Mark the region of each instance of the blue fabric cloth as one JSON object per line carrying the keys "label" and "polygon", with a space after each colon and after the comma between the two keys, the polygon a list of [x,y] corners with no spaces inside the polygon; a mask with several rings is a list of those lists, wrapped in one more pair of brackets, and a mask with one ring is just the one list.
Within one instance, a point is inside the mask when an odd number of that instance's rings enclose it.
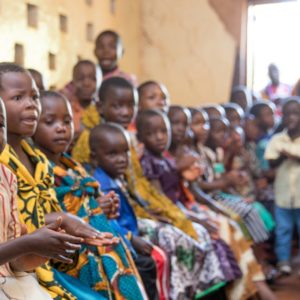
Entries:
{"label": "blue fabric cloth", "polygon": [[266,171],[270,169],[269,163],[264,157],[265,151],[268,144],[273,135],[270,133],[271,134],[267,134],[258,140],[256,148],[256,155],[259,161],[260,167],[263,171]]}
{"label": "blue fabric cloth", "polygon": [[123,193],[121,189],[115,180],[108,175],[104,170],[100,168],[96,168],[96,169],[93,175],[96,180],[100,183],[101,189],[104,193],[108,193],[110,191],[114,191],[119,196],[120,200],[120,209],[119,213],[120,213],[119,217],[116,219],[119,225],[123,230],[126,235],[129,231],[134,235],[138,236],[138,228],[137,219],[135,214],[125,195]]}
{"label": "blue fabric cloth", "polygon": [[286,262],[290,260],[291,254],[291,248],[294,226],[296,226],[299,235],[300,231],[300,209],[288,209],[275,206],[275,215],[276,227],[275,231],[276,237],[275,248],[275,252],[279,263],[280,262]]}

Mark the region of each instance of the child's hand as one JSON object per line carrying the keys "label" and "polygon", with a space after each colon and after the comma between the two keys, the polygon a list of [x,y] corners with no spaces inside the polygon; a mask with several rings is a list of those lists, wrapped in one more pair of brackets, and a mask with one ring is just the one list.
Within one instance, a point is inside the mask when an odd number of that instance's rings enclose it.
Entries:
{"label": "child's hand", "polygon": [[192,154],[184,154],[176,160],[176,167],[179,173],[183,172],[185,170],[190,168],[198,159],[199,158]]}
{"label": "child's hand", "polygon": [[61,226],[67,233],[76,237],[83,238],[86,243],[89,244],[99,246],[109,246],[118,243],[119,241],[118,239],[113,237],[112,233],[102,233],[95,229],[78,217],[70,214],[64,214],[63,219]]}
{"label": "child's hand", "polygon": [[240,184],[240,175],[239,171],[233,170],[229,172],[228,172],[224,178],[227,181],[229,186],[236,186]]}
{"label": "child's hand", "polygon": [[285,157],[289,159],[295,160],[299,160],[300,158],[300,157],[293,155],[287,151],[285,150],[283,150],[279,153],[284,157]]}
{"label": "child's hand", "polygon": [[[38,256],[45,257],[49,259],[54,259],[60,261],[64,263],[72,263],[72,259],[68,257],[71,254],[80,249],[83,239],[79,237],[72,236],[63,232],[58,232],[62,230],[60,227],[62,222],[61,218],[57,218],[56,222],[44,227],[39,229],[32,233],[27,236],[29,243],[28,247],[30,247],[29,251]],[[41,263],[43,260],[41,258]]]}
{"label": "child's hand", "polygon": [[118,217],[119,215],[119,206],[120,204],[119,197],[115,192],[111,191],[106,195],[97,198],[99,205],[103,211],[104,214],[110,219],[114,219]]}
{"label": "child's hand", "polygon": [[182,172],[182,176],[185,180],[189,181],[193,181],[195,180],[202,175],[203,175],[203,169],[199,163],[197,162],[195,162],[191,167]]}
{"label": "child's hand", "polygon": [[266,178],[259,178],[261,179],[257,179],[255,182],[255,186],[257,190],[261,190],[267,188],[268,184],[268,182]]}
{"label": "child's hand", "polygon": [[151,256],[151,253],[153,249],[153,247],[151,243],[147,241],[142,238],[137,236],[133,236],[131,240],[132,244],[132,245],[137,252],[142,255],[149,256]]}

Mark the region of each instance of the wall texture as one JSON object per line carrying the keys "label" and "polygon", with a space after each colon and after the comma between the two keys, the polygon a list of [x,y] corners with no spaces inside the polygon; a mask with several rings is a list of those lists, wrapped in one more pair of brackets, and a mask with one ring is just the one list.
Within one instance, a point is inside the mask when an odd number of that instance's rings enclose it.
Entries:
{"label": "wall texture", "polygon": [[[0,0],[0,61],[10,61],[14,59],[14,52],[15,42],[24,46],[24,66],[35,68],[43,72],[49,86],[60,87],[70,79],[72,67],[77,61],[79,57],[84,58],[94,59],[93,51],[94,43],[86,39],[86,23],[92,23],[94,28],[94,37],[102,30],[109,28],[117,30],[123,38],[125,46],[125,55],[120,64],[123,70],[137,74],[140,82],[149,79],[159,80],[166,84],[171,94],[172,102],[196,106],[203,103],[222,102],[228,100],[233,76],[235,57],[240,35],[239,25],[241,16],[239,3],[245,0],[127,0]],[[28,26],[26,14],[28,3],[38,6],[38,27],[34,28]],[[67,32],[61,32],[59,25],[59,14],[65,15],[68,19]],[[49,52],[55,55],[56,65],[55,70],[50,70],[48,60]]]}

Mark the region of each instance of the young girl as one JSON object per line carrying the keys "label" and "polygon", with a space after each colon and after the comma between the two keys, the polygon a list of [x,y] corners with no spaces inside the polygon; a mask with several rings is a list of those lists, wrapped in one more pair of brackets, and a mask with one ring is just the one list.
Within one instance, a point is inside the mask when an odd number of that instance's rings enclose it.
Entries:
{"label": "young girl", "polygon": [[164,112],[167,112],[169,104],[169,95],[168,91],[164,85],[155,81],[147,81],[138,86],[139,102],[139,111],[141,111],[147,109],[158,109]]}
{"label": "young girl", "polygon": [[226,117],[232,127],[239,126],[241,126],[243,118],[244,118],[244,112],[243,110],[238,104],[234,103],[227,103],[223,105],[224,110],[225,108]]}
{"label": "young girl", "polygon": [[[17,184],[15,175],[1,163],[0,168],[1,180],[0,191],[1,195],[0,208],[0,217],[1,221],[0,228],[1,233],[0,242],[0,298],[4,300],[13,299],[36,300],[44,299],[50,300],[51,298],[39,285],[36,279],[31,274],[24,271],[31,271],[43,263],[48,259],[52,258],[69,263],[73,261],[66,257],[68,251],[74,251],[80,248],[80,245],[75,245],[81,242],[79,238],[73,237],[58,231],[61,223],[61,218],[54,223],[38,230],[30,234],[26,234],[26,228],[21,226],[17,210]],[[6,144],[6,117],[4,105],[0,97],[0,122],[1,126],[0,133],[0,152],[2,152]]]}
{"label": "young girl", "polygon": [[[81,165],[77,163],[64,153],[67,149],[73,137],[73,130],[72,115],[68,101],[61,95],[55,92],[46,92],[41,94],[42,113],[34,137],[34,141],[37,145],[47,156],[54,166],[55,184],[55,189],[59,202],[64,210],[82,218],[99,231],[104,231],[109,232],[118,237],[117,233],[110,225],[99,206],[101,199],[99,193],[99,186],[97,182],[87,174]],[[89,278],[85,279],[85,275],[78,274],[81,281],[89,280],[88,284],[95,289],[99,286],[99,292],[107,297],[113,295],[114,299],[143,299],[142,294],[138,286],[139,282],[139,277],[135,270],[135,266],[128,250],[121,242],[112,249],[101,247],[94,248],[84,247],[81,249],[82,259],[85,259],[85,269],[91,269],[96,268],[100,270],[100,274],[94,271]],[[111,218],[117,216],[117,211],[112,211],[108,214]],[[70,270],[68,274],[73,275],[74,270]],[[122,269],[125,273],[118,273]],[[108,197],[114,197],[110,193]],[[125,289],[123,284],[128,285]],[[79,265],[75,268],[82,268]],[[107,278],[109,282],[103,279]]]}
{"label": "young girl", "polygon": [[[65,231],[70,234],[84,239],[84,243],[100,245],[110,245],[115,244],[111,234],[107,233],[101,233],[88,225],[79,218],[63,213],[58,203],[52,186],[53,182],[52,172],[46,157],[27,140],[34,134],[40,113],[40,106],[37,89],[33,80],[27,71],[17,65],[9,63],[0,63],[0,78],[1,85],[0,94],[6,107],[8,124],[8,143],[0,156],[0,161],[5,165],[17,176],[18,184],[18,205],[21,221],[25,223],[27,229],[30,233],[47,224],[49,224],[61,216],[62,220],[60,227]],[[70,266],[61,265],[59,269],[53,268],[51,264],[47,263],[36,269],[36,273],[40,282],[53,298],[60,299],[99,299],[100,295],[84,285],[79,280],[64,273]]]}

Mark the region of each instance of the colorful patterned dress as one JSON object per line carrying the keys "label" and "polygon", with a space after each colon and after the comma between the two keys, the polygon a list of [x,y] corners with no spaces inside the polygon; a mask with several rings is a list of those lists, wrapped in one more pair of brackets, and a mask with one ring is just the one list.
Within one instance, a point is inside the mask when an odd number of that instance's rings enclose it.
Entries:
{"label": "colorful patterned dress", "polygon": [[[20,143],[24,151],[28,156],[35,167],[35,172],[33,177],[22,163],[13,149],[8,144],[0,157],[0,161],[4,164],[17,176],[18,184],[18,207],[21,219],[26,225],[28,232],[32,232],[37,229],[45,225],[45,214],[62,210],[58,202],[53,188],[54,178],[49,162],[43,154],[29,143],[24,140]],[[112,299],[107,278],[102,276],[103,272],[96,268],[85,269],[87,257],[92,260],[95,258],[86,255],[84,246],[74,259],[74,263],[70,265],[59,264],[54,267],[49,262],[36,269],[37,277],[40,283],[48,292],[53,299],[58,300],[89,300]],[[86,281],[81,282],[77,277],[86,278]],[[98,278],[98,283],[94,286],[94,278]],[[140,294],[138,289],[136,296],[140,299]],[[126,299],[124,297],[115,299]],[[70,276],[67,272],[75,276]],[[120,284],[125,284],[121,280]],[[132,292],[137,291],[132,288]],[[97,266],[96,260],[94,266]],[[137,299],[132,297],[131,299]]]}

